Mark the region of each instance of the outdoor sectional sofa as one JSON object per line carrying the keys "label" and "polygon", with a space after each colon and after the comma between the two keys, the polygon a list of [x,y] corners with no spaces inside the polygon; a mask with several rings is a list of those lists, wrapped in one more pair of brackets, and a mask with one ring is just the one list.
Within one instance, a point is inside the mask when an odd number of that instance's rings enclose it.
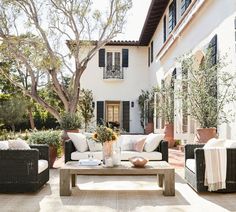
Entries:
{"label": "outdoor sectional sofa", "polygon": [[38,190],[42,186],[49,180],[49,169],[48,165],[49,157],[49,149],[48,145],[30,145],[30,149],[22,149],[14,150],[10,149],[4,150],[0,150],[0,192],[8,193],[11,192],[15,193],[16,192],[33,192]]}
{"label": "outdoor sectional sofa", "polygon": [[[188,144],[186,145],[185,146],[185,178],[187,182],[192,188],[198,192],[204,192],[208,191],[208,187],[204,186],[205,170],[205,161],[204,150],[203,148],[204,144]],[[226,185],[226,189],[223,189],[217,191],[219,192],[236,192],[236,148],[227,148],[227,166]]]}
{"label": "outdoor sectional sofa", "polygon": [[[137,156],[141,156],[147,159],[152,161],[156,161],[160,160],[169,162],[168,161],[168,142],[163,140],[161,140],[159,144],[155,150],[151,152],[141,151],[143,152],[132,151],[128,151],[122,150],[121,153],[121,160],[129,160],[130,157]],[[70,161],[84,159],[88,158],[88,156],[91,152],[89,150],[84,152],[77,152],[76,148],[71,140],[67,140],[65,143],[65,162]],[[96,152],[92,152],[92,153],[96,159],[102,159],[102,151],[94,151]],[[145,135],[120,135],[124,138],[135,138],[142,137]],[[122,143],[119,144],[122,145]]]}

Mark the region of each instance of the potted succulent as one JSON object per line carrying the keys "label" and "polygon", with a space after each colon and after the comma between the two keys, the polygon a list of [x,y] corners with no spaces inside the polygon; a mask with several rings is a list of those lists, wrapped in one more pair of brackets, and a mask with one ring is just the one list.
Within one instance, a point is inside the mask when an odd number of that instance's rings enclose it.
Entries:
{"label": "potted succulent", "polygon": [[212,53],[209,48],[206,53],[202,58],[198,58],[193,55],[188,55],[183,58],[181,62],[182,64],[182,70],[184,71],[183,78],[181,84],[185,86],[184,92],[180,92],[183,104],[183,108],[187,108],[188,113],[196,120],[197,120],[201,128],[197,129],[195,141],[202,143],[207,142],[209,139],[217,136],[216,127],[220,124],[224,123],[229,122],[229,115],[232,114],[230,110],[227,110],[226,105],[231,103],[236,100],[236,95],[235,91],[236,87],[235,78],[232,74],[223,70],[227,65],[223,61],[224,58],[220,59],[212,60]]}
{"label": "potted succulent", "polygon": [[61,142],[60,135],[60,131],[48,130],[46,131],[34,131],[29,137],[29,142],[32,144],[48,144],[49,146],[49,164],[50,168],[52,168],[57,156],[57,151],[60,146]]}

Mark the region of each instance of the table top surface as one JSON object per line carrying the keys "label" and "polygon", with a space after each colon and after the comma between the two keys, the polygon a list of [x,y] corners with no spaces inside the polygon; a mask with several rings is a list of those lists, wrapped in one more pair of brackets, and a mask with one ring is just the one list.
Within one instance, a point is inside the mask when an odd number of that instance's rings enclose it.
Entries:
{"label": "table top surface", "polygon": [[102,164],[97,166],[89,166],[79,165],[79,162],[77,161],[70,161],[65,164],[64,165],[61,169],[80,170],[108,170],[112,171],[112,170],[116,171],[121,170],[127,170],[131,171],[131,170],[135,171],[136,170],[139,172],[145,172],[149,170],[156,170],[165,169],[169,170],[170,169],[175,169],[170,164],[165,161],[149,161],[145,166],[141,168],[137,167],[134,167],[132,163],[128,161],[123,161],[122,160],[121,165],[112,167],[106,167]]}

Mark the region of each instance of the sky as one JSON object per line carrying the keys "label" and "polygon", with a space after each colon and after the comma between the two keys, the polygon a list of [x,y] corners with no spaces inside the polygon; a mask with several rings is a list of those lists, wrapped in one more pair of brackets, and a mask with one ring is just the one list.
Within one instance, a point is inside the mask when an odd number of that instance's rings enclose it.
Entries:
{"label": "sky", "polygon": [[[151,1],[152,0],[132,0],[133,4],[132,8],[130,10],[127,15],[127,22],[125,26],[123,31],[124,33],[118,36],[113,40],[139,40],[140,35],[145,21],[146,17]],[[93,4],[96,8],[103,9],[104,5],[104,3],[105,5],[107,0],[94,0],[93,3]]]}
{"label": "sky", "polygon": [[146,17],[151,1],[152,0],[133,0],[133,6],[129,12],[127,16],[127,23],[124,29],[124,34],[119,35],[117,38],[117,39],[126,40],[139,40],[140,35],[145,21]]}

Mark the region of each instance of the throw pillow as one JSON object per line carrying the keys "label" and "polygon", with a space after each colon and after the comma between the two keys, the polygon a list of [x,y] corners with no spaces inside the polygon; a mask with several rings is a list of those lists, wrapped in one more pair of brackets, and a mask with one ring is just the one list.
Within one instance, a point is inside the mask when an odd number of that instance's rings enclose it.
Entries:
{"label": "throw pillow", "polygon": [[18,140],[10,140],[8,141],[9,149],[14,150],[26,150],[31,149],[30,146],[26,143],[27,142],[21,139],[16,139]]}
{"label": "throw pillow", "polygon": [[88,144],[89,148],[90,151],[93,152],[102,151],[102,144],[99,142],[97,142],[92,139],[87,139]]}
{"label": "throw pillow", "polygon": [[0,150],[5,150],[9,149],[9,146],[8,141],[0,141]]}
{"label": "throw pillow", "polygon": [[134,140],[133,143],[132,149],[135,151],[139,152],[143,152],[144,147],[146,139],[146,137],[144,137],[137,140]]}
{"label": "throw pillow", "polygon": [[67,132],[68,136],[72,141],[77,151],[82,152],[88,151],[88,146],[86,138],[86,136],[81,133],[72,133],[68,132],[68,134]]}
{"label": "throw pillow", "polygon": [[152,133],[148,135],[146,139],[144,147],[144,151],[149,152],[151,152],[155,150],[159,145],[162,139],[163,141],[165,134],[154,134]]}
{"label": "throw pillow", "polygon": [[209,140],[208,140],[206,144],[205,144],[203,148],[207,148],[218,147],[224,147],[224,145],[225,141],[223,139],[219,139],[213,138]]}

